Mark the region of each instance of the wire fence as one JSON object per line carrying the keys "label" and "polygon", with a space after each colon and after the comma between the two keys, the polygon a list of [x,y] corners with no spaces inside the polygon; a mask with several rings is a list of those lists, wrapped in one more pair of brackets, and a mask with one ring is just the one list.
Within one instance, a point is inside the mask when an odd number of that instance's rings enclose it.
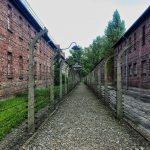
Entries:
{"label": "wire fence", "polygon": [[[30,65],[30,49],[29,47],[35,36],[39,33],[33,29],[35,28],[30,27],[24,23],[17,21],[18,18],[13,13],[10,19],[5,11],[1,11],[0,14],[0,63],[0,126],[0,140],[4,138],[11,130],[26,121],[26,126],[28,130],[34,126],[35,128],[39,126],[47,115],[49,115],[57,106],[64,96],[72,90],[75,86],[79,80],[79,76],[67,63],[64,59],[56,66],[55,63],[54,56],[56,53],[44,39],[42,36],[38,39],[36,44],[34,45],[33,54],[33,60]],[[33,76],[34,83],[33,84],[33,90],[31,86],[30,87],[29,75]],[[54,83],[56,77],[59,80],[58,84]],[[56,68],[58,71],[58,75],[54,73]],[[31,67],[32,72],[28,72]],[[29,125],[29,121],[30,122],[32,126]],[[72,74],[68,73],[72,71]],[[32,63],[32,67],[30,66]],[[1,8],[4,9],[4,7]]]}
{"label": "wire fence", "polygon": [[[132,40],[127,44],[127,37],[123,44],[122,44],[120,49],[116,48],[113,55],[101,60],[88,76],[85,78],[85,82],[99,97],[102,100],[114,111],[116,115],[119,119],[123,118],[134,122],[137,126],[141,126],[147,132],[150,128],[150,70],[150,32],[148,31],[144,36],[140,35]],[[112,66],[113,63],[113,68]]]}

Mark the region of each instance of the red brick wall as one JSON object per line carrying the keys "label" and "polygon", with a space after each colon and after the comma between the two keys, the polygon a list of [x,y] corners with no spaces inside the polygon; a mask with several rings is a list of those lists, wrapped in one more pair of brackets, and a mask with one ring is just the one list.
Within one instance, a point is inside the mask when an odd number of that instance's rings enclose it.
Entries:
{"label": "red brick wall", "polygon": [[[16,92],[20,90],[21,87],[27,87],[28,70],[29,52],[29,44],[31,40],[35,35],[37,32],[34,28],[23,16],[15,7],[8,2],[8,0],[2,1],[4,0],[0,0],[0,7],[1,5],[0,14],[0,97],[7,96]],[[46,67],[46,57],[48,54],[48,61],[47,65],[48,71],[48,79],[50,79],[50,72],[51,62],[50,57],[51,59],[54,53],[54,52],[50,46],[46,46],[46,41],[42,37],[36,45],[35,52],[36,71],[37,73],[37,79],[36,83],[39,84],[43,83],[44,81],[46,71],[45,71],[44,67]],[[12,52],[12,79],[8,78],[7,69],[7,65],[8,61],[7,60],[7,56],[8,52]],[[8,5],[11,6],[12,10],[12,14],[11,29],[9,32],[8,28]],[[19,67],[19,57],[22,56],[23,60],[23,78],[19,78],[20,74]],[[40,78],[40,74],[39,70],[40,63],[42,67],[42,78]],[[20,16],[22,19],[22,24],[20,27]],[[46,53],[46,48],[48,49],[47,54]],[[30,30],[29,28],[30,25]]]}
{"label": "red brick wall", "polygon": [[[150,88],[150,17],[145,20],[145,21],[141,23],[141,25],[134,30],[128,37],[126,37],[127,44],[126,45],[129,45],[129,38],[131,37],[132,46],[131,47],[131,52],[129,52],[129,49],[127,50],[128,54],[127,53],[128,60],[127,58],[128,66],[131,65],[131,75],[128,74],[128,86],[138,87],[143,88]],[[125,80],[126,76],[125,72],[126,62],[125,54],[124,52],[122,59],[122,76],[124,84],[125,84]],[[115,59],[115,68],[116,66],[116,58],[118,53],[121,49],[121,47],[123,48],[125,47],[125,40],[124,40],[114,49]],[[146,33],[145,41],[145,45],[142,45],[142,29],[145,24],[145,35]],[[147,73],[143,75],[142,72],[142,61],[146,61],[146,67],[145,65],[146,72]],[[134,66],[135,62],[137,65],[137,74],[134,74]],[[134,49],[134,35],[136,32],[136,43],[135,45],[136,49]],[[115,71],[115,75],[116,77],[116,73]],[[128,70],[129,72],[129,67]]]}

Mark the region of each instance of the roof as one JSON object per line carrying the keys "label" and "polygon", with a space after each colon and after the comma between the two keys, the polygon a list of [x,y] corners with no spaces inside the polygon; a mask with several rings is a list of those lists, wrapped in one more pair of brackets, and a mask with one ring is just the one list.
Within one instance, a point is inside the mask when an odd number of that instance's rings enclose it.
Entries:
{"label": "roof", "polygon": [[[30,12],[29,9],[22,3],[24,2],[20,2],[23,0],[9,0],[10,3],[13,4],[13,5],[26,19],[36,30],[38,32],[39,32],[44,29],[42,27],[36,18],[31,14],[31,10]],[[47,41],[51,41],[47,43],[54,49],[52,50],[55,50],[57,49],[57,47],[50,37],[46,34],[42,37]]]}
{"label": "roof", "polygon": [[140,26],[143,22],[144,21],[149,17],[150,17],[150,5],[144,12],[135,22],[125,33],[113,46],[114,49],[117,45],[119,45],[123,40],[127,39],[125,38],[127,37],[135,30]]}

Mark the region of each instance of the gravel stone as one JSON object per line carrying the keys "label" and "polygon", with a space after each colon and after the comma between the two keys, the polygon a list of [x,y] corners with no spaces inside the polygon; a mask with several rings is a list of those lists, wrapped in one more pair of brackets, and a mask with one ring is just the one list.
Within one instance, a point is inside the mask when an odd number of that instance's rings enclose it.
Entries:
{"label": "gravel stone", "polygon": [[150,150],[150,144],[139,134],[125,123],[126,122],[116,120],[111,110],[100,101],[85,85],[81,83],[66,97],[64,102],[60,106],[58,110],[46,123],[38,132],[36,136],[30,142],[27,146],[25,150]]}

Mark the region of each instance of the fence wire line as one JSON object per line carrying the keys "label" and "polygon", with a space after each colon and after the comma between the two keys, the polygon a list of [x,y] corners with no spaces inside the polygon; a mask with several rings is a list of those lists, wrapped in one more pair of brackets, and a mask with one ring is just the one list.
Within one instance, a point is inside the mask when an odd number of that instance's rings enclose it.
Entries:
{"label": "fence wire line", "polygon": [[[118,54],[122,51],[124,51],[122,54],[120,63],[121,67],[120,69],[121,71],[121,79],[122,89],[121,87],[122,95],[122,106],[123,116],[127,118],[130,118],[133,122],[137,122],[143,126],[144,128],[149,129],[150,127],[150,121],[149,117],[150,109],[150,102],[149,104],[150,94],[149,90],[150,88],[150,53],[149,48],[150,31],[148,31],[145,36],[145,43],[146,44],[142,45],[142,36],[138,36],[135,42],[132,37],[132,41],[127,45],[127,43],[126,42],[126,47],[122,44],[123,45],[119,50],[115,51],[114,58],[114,65],[112,69],[113,74],[108,74],[107,77],[107,81],[106,83],[105,76],[106,71],[105,73],[104,63],[106,62],[106,58],[102,61],[93,69],[91,73],[89,73],[85,79],[85,83],[102,99],[117,113],[117,104],[118,106],[117,95],[118,91],[117,86],[117,75],[118,77],[117,70],[118,70],[117,63]],[[110,62],[109,60],[107,64],[111,63]],[[128,57],[126,60],[126,56]],[[146,50],[143,49],[148,49]]]}

